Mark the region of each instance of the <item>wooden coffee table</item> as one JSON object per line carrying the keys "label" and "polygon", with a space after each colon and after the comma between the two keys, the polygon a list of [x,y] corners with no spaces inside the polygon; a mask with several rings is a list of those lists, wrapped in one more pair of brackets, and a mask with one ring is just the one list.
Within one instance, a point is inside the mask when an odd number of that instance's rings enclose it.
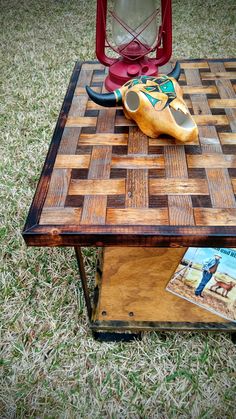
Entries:
{"label": "wooden coffee table", "polygon": [[[22,235],[29,246],[73,246],[76,252],[91,328],[95,331],[131,331],[179,329],[186,330],[194,329],[236,331],[236,323],[227,321],[165,291],[165,286],[188,246],[215,247],[236,247],[236,96],[235,92],[236,60],[182,60],[180,80],[188,106],[199,128],[199,140],[183,145],[166,136],[156,139],[151,139],[142,134],[135,124],[125,118],[121,108],[102,108],[89,100],[85,90],[86,83],[98,91],[104,90],[103,83],[106,69],[97,62],[76,63],[39,182]],[[103,248],[97,270],[94,303],[90,299],[80,246],[94,246]]]}

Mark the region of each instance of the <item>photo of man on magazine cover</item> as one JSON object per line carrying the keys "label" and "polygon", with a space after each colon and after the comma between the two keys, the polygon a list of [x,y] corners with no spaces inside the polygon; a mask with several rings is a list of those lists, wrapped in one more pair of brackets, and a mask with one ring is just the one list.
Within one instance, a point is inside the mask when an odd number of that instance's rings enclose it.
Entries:
{"label": "photo of man on magazine cover", "polygon": [[224,248],[192,248],[187,249],[185,253],[167,285],[166,290],[197,305],[223,317],[231,321],[236,321],[236,249]]}
{"label": "photo of man on magazine cover", "polygon": [[222,257],[221,255],[217,254],[215,254],[214,257],[208,259],[204,261],[203,266],[203,272],[201,280],[198,286],[195,290],[195,295],[203,298],[202,292],[204,289],[206,285],[210,280],[211,279],[213,274],[217,271],[218,266]]}

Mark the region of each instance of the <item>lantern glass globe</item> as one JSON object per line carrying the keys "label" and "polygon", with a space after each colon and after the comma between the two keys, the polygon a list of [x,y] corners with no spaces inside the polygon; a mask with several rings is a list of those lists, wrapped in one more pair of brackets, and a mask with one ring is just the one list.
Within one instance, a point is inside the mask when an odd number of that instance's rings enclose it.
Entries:
{"label": "lantern glass globe", "polygon": [[112,23],[112,37],[114,42],[118,48],[123,48],[134,40],[135,45],[130,45],[131,48],[138,48],[138,44],[143,44],[149,48],[153,46],[156,40],[157,32],[158,31],[156,19],[152,17],[156,10],[156,0],[115,0]]}

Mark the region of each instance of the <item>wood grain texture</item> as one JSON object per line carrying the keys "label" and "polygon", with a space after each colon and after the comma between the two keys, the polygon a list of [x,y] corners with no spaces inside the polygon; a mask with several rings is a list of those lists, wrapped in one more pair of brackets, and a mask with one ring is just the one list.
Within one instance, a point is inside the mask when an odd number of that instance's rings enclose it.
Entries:
{"label": "wood grain texture", "polygon": [[111,146],[116,145],[121,145],[126,146],[128,143],[128,134],[124,134],[106,133],[97,133],[95,134],[81,134],[80,137],[80,145],[109,145]]}
{"label": "wood grain texture", "polygon": [[96,127],[97,123],[97,119],[96,117],[92,117],[78,116],[76,117],[68,117],[66,124],[66,127]]}
{"label": "wood grain texture", "polygon": [[209,80],[213,79],[217,80],[219,79],[223,80],[230,79],[235,79],[236,77],[236,72],[231,71],[226,73],[225,71],[224,64],[222,63],[219,64],[221,65],[214,63],[210,63],[210,68],[213,69],[215,68],[216,69],[218,68],[223,70],[222,72],[202,72],[201,76],[202,80]]}
{"label": "wood grain texture", "polygon": [[[236,67],[236,61],[234,60],[229,61],[225,60],[223,60],[225,68],[228,69],[233,69],[231,68],[235,69]],[[215,60],[216,62],[218,61],[216,60]]]}
{"label": "wood grain texture", "polygon": [[[30,211],[24,234],[27,244],[56,246],[69,245],[108,246],[112,245],[137,246],[200,246],[219,245],[236,246],[235,191],[236,167],[235,108],[236,102],[234,80],[231,78],[235,68],[235,61],[229,60],[195,60],[182,62],[181,84],[186,95],[186,102],[198,124],[199,136],[195,141],[184,145],[167,136],[151,139],[142,134],[134,123],[130,123],[124,116],[121,108],[103,108],[94,104],[87,96],[84,86],[88,84],[99,83],[95,90],[104,92],[104,85],[101,86],[105,76],[104,67],[96,63],[84,63],[80,69],[76,65],[59,118],[34,201]],[[98,67],[102,72],[96,73]]]}
{"label": "wood grain texture", "polygon": [[63,155],[58,155],[55,162],[54,169],[62,169],[83,168],[88,168],[89,166],[90,160],[90,156],[88,155],[67,155],[61,154]]}
{"label": "wood grain texture", "polygon": [[80,224],[81,210],[80,208],[69,208],[51,207],[49,208],[45,207],[42,212],[40,220],[40,224],[43,225],[48,225],[53,224],[57,225],[74,224]]}
{"label": "wood grain texture", "polygon": [[[81,219],[81,224],[105,224],[106,220],[107,196],[110,193],[105,191],[103,194],[91,195],[89,189],[85,194],[84,202]],[[92,151],[88,175],[88,179],[108,180],[110,176],[110,169],[112,154],[112,146],[107,145],[102,147],[94,144]],[[114,125],[116,112],[114,108],[108,110],[104,109],[100,110],[97,120],[97,127],[96,131],[99,133],[109,133],[114,131]]]}
{"label": "wood grain texture", "polygon": [[222,145],[223,144],[227,144],[231,145],[232,144],[236,144],[236,133],[228,132],[221,132],[220,134],[219,132],[219,137]]}
{"label": "wood grain texture", "polygon": [[[170,224],[175,225],[194,225],[194,220],[191,197],[184,194],[176,196],[175,194],[169,194],[168,197],[169,214]],[[184,146],[177,146],[165,147],[164,151],[166,172],[166,177],[171,181],[176,178],[181,179],[188,179],[188,173]]]}
{"label": "wood grain texture", "polygon": [[162,155],[149,155],[145,156],[139,155],[131,156],[133,155],[121,156],[117,156],[112,156],[112,160],[111,164],[112,168],[138,169],[147,169],[164,168],[164,159]]}
{"label": "wood grain texture", "polygon": [[102,321],[106,322],[112,320],[134,322],[166,322],[183,323],[188,321],[190,327],[194,329],[196,323],[209,323],[213,322],[229,324],[230,322],[166,291],[165,288],[183,256],[187,248],[173,249],[160,249],[132,248],[126,249],[117,247],[105,248],[104,255],[102,278],[100,289],[98,305],[93,317],[93,321]]}
{"label": "wood grain texture", "polygon": [[190,168],[217,168],[215,169],[224,168],[235,168],[236,166],[236,156],[234,155],[225,155],[218,153],[210,153],[212,154],[207,153],[209,154],[197,155],[187,155],[187,160],[189,169]]}
{"label": "wood grain texture", "polygon": [[45,202],[45,207],[64,207],[66,198],[68,193],[68,189],[71,176],[71,169],[54,169],[53,173],[52,174],[50,183],[47,195]]}
{"label": "wood grain texture", "polygon": [[[227,125],[229,124],[229,120],[227,116],[225,115],[193,115],[193,118],[197,125],[215,125]],[[95,126],[96,124],[96,118],[94,117],[86,117],[82,118],[72,118],[68,121],[67,126],[73,127],[86,126]],[[136,126],[135,122],[132,120],[128,120],[123,116],[117,116],[115,125],[118,126],[129,126],[131,127]],[[185,92],[184,90],[184,92],[189,94],[195,92],[189,92],[191,91]],[[194,93],[199,94],[198,90]],[[212,93],[217,93],[214,91],[212,91]]]}
{"label": "wood grain texture", "polygon": [[107,209],[107,224],[110,225],[112,224],[117,225],[145,225],[143,224],[152,225],[159,225],[157,224],[167,225],[169,224],[168,215],[168,210],[165,208],[152,209],[152,208],[147,209],[145,208],[127,208],[123,209]]}
{"label": "wood grain texture", "polygon": [[[104,224],[106,215],[107,196],[105,194],[101,195],[93,196],[86,192],[83,208],[81,220],[81,224]],[[92,153],[89,171],[88,178],[91,179],[108,179],[110,171],[111,151],[111,147],[107,146],[102,148],[95,146]]]}
{"label": "wood grain texture", "polygon": [[125,193],[125,179],[89,179],[87,180],[72,180],[68,193],[71,195],[120,195]]}
{"label": "wood grain texture", "polygon": [[[222,156],[222,149],[218,135],[215,126],[207,126],[205,127],[199,127],[199,138],[202,146],[203,160],[207,156],[215,160],[210,167],[206,164],[205,166],[212,207],[215,208],[235,208],[236,204],[233,188],[228,171],[224,167],[219,164],[219,156]],[[208,102],[206,94],[191,96],[194,113],[204,113],[212,116],[211,113],[210,102]],[[187,83],[192,85],[196,84],[200,84],[202,79],[204,79],[203,75],[208,73],[202,73],[200,78],[199,70],[193,70],[191,73],[190,70],[185,70]],[[210,63],[210,68],[216,69],[216,63]],[[224,66],[220,62],[220,69],[225,70]],[[223,99],[225,97],[229,98],[231,95],[222,95]],[[215,153],[210,157],[208,153]],[[216,223],[218,226],[218,218],[216,218]],[[227,154],[226,159],[227,161],[229,156]],[[210,141],[213,137],[214,142]],[[223,80],[222,83],[228,83]],[[229,111],[227,107],[225,112]]]}
{"label": "wood grain texture", "polygon": [[199,226],[203,225],[216,226],[214,225],[221,226],[235,226],[236,220],[236,209],[231,209],[207,208],[194,208],[194,213],[196,221],[196,225],[200,225]]}
{"label": "wood grain texture", "polygon": [[201,61],[196,62],[192,61],[190,62],[185,62],[181,63],[181,68],[184,69],[196,69],[194,68],[201,69],[208,69],[209,67],[209,66],[208,62],[204,61],[201,62]]}
{"label": "wood grain texture", "polygon": [[[220,74],[219,72],[216,73],[218,76],[216,81],[215,82],[221,99],[236,99],[236,94],[231,83],[229,79],[235,79],[236,77],[236,72],[226,72],[226,70],[224,66],[224,63],[219,63],[213,62],[215,63],[210,63],[210,67],[211,71],[215,71],[220,70]],[[233,132],[236,132],[236,109],[228,108],[228,106],[225,110],[225,112],[229,121],[229,123]]]}
{"label": "wood grain texture", "polygon": [[225,115],[194,115],[194,117],[193,117],[195,121],[198,126],[211,126],[224,125],[228,125],[229,123],[229,118]]}
{"label": "wood grain texture", "polygon": [[58,156],[64,154],[69,155],[74,155],[76,151],[78,140],[81,132],[81,128],[67,128],[65,127],[58,152]]}
{"label": "wood grain texture", "polygon": [[[147,208],[149,203],[148,180],[148,171],[147,167],[142,169],[128,169],[127,173],[126,188],[126,208]],[[144,155],[148,155],[148,138],[136,127],[130,129],[128,143],[128,156]]]}
{"label": "wood grain texture", "polygon": [[204,86],[201,85],[197,86],[182,86],[183,93],[186,94],[218,94],[218,92],[216,86]]}
{"label": "wood grain texture", "polygon": [[168,178],[166,179],[150,179],[149,184],[149,193],[152,195],[200,195],[198,194],[205,195],[209,195],[208,185],[206,180],[200,179],[172,179]]}
{"label": "wood grain texture", "polygon": [[36,190],[25,224],[23,231],[23,237],[25,237],[25,233],[38,225],[43,207],[47,194],[55,160],[60,146],[64,131],[66,122],[78,80],[80,76],[81,70],[81,66],[77,63],[76,63],[71,76],[68,87],[60,112],[53,135],[49,149],[38,184]]}
{"label": "wood grain texture", "polygon": [[[207,169],[207,178],[209,186],[209,190],[211,198],[212,206],[216,208],[236,208],[236,203],[234,193],[232,186],[232,183],[229,176],[228,170],[224,169]],[[215,221],[218,221],[217,217]]]}
{"label": "wood grain texture", "polygon": [[232,99],[232,95],[229,99],[209,99],[208,102],[211,109],[218,109],[235,108],[236,106],[236,98]]}
{"label": "wood grain texture", "polygon": [[[69,154],[74,155],[76,151],[78,140],[81,133],[81,127],[75,127],[67,128],[65,127],[61,140],[58,152],[58,154]],[[74,94],[71,105],[69,110],[67,119],[75,117],[83,117],[85,112],[88,101],[87,95],[85,90],[83,94],[78,97]],[[83,68],[79,75],[75,90],[79,88],[85,84],[90,84],[92,79],[93,69],[87,70]]]}

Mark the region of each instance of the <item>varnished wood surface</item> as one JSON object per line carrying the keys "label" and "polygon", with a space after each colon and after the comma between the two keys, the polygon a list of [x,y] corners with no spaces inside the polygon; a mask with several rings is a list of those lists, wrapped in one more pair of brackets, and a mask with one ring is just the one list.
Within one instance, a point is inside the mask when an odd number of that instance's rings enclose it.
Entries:
{"label": "varnished wood surface", "polygon": [[90,62],[76,65],[68,89],[37,190],[29,214],[23,234],[28,245],[57,246],[70,245],[105,246],[115,245],[130,246],[203,246],[218,245],[228,247],[236,247],[236,95],[235,90],[236,60],[194,60],[181,62],[182,71],[180,81],[187,104],[199,128],[199,138],[195,141],[185,145],[177,143],[174,139],[163,136],[156,139],[151,139],[142,134],[132,121],[128,121],[123,114],[122,108],[102,108],[88,99],[85,88],[86,83],[98,91],[105,91],[103,84],[105,76],[104,67],[98,63]]}
{"label": "varnished wood surface", "polygon": [[165,290],[166,286],[178,265],[187,248],[171,249],[164,249],[130,248],[126,249],[117,247],[112,247],[104,249],[104,256],[101,280],[99,286],[99,297],[98,302],[94,310],[93,319],[94,326],[101,326],[109,328],[116,324],[115,328],[122,327],[122,322],[124,328],[146,328],[159,329],[162,324],[170,328],[183,329],[204,329],[208,330],[217,328],[221,329],[236,330],[236,323],[230,322],[198,306],[176,296]]}

